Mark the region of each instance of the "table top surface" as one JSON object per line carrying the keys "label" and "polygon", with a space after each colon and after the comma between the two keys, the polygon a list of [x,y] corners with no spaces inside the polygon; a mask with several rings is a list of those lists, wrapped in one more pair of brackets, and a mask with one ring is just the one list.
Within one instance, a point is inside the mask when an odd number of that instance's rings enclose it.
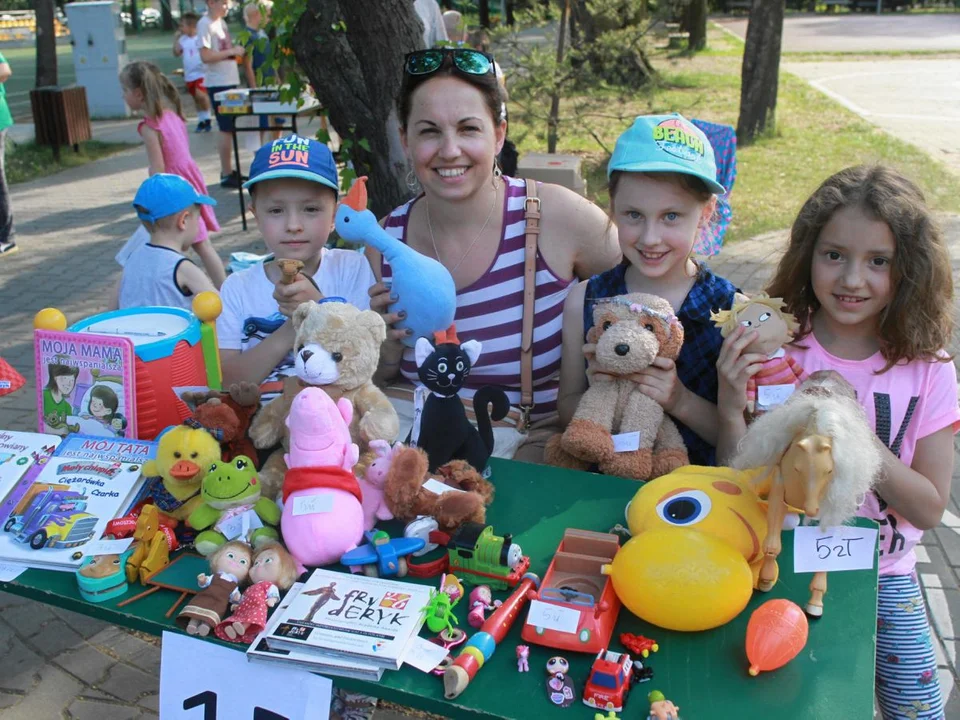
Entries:
{"label": "table top surface", "polygon": [[[723,717],[801,720],[829,717],[860,718],[873,715],[877,570],[831,573],[823,618],[810,623],[809,640],[798,657],[781,669],[750,678],[743,644],[750,612],[769,598],[787,598],[804,605],[811,576],[793,574],[793,532],[784,532],[778,585],[768,594],[755,593],[746,610],[724,627],[700,633],[677,633],[653,627],[622,609],[610,649],[623,650],[616,638],[623,631],[656,638],[660,649],[644,662],[655,671],[652,680],[635,686],[626,704],[627,716],[644,717],[647,691],[658,688],[681,708],[681,717],[697,718]],[[498,489],[487,518],[497,534],[511,533],[531,561],[530,569],[542,577],[567,527],[606,532],[624,520],[624,507],[639,487],[637,482],[492,458],[492,480]],[[570,717],[570,711],[552,706],[546,698],[544,665],[549,657],[561,653],[538,645],[530,645],[529,673],[518,675],[514,653],[526,615],[525,609],[503,642],[463,694],[452,702],[444,700],[441,678],[408,667],[385,673],[379,683],[336,677],[336,685],[446,716],[481,718]],[[134,584],[125,596],[95,605],[80,598],[74,574],[30,569],[12,583],[0,583],[0,588],[127,627],[155,634],[178,628],[163,616],[179,595],[163,589],[118,610],[116,604],[144,589]],[[590,712],[579,700],[594,656],[566,653],[582,712]],[[466,628],[467,601],[461,601],[455,609],[462,628]],[[506,599],[508,592],[494,592],[495,598]],[[438,584],[438,578],[414,581]]]}

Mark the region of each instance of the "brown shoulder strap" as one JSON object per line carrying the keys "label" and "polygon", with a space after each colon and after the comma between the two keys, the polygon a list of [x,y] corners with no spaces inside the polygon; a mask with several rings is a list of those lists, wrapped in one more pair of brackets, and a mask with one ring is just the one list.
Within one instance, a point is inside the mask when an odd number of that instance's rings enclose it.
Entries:
{"label": "brown shoulder strap", "polygon": [[519,427],[522,431],[526,429],[530,412],[534,405],[533,384],[533,331],[535,308],[536,274],[536,259],[538,239],[540,231],[541,202],[537,194],[537,182],[527,178],[526,183],[525,218],[525,253],[521,348],[521,399],[520,403],[521,417]]}

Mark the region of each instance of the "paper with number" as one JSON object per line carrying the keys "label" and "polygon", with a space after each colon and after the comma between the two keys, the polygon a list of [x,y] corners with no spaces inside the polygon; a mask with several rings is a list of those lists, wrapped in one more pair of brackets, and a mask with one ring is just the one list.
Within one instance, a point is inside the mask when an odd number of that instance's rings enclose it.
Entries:
{"label": "paper with number", "polygon": [[[231,540],[248,537],[249,533],[253,530],[263,527],[262,523],[254,510],[246,510],[241,513],[232,516],[226,520],[222,520],[216,524],[217,530],[223,534],[227,540]],[[296,512],[297,505],[295,500],[294,510],[294,514],[304,514]]]}
{"label": "paper with number", "polygon": [[782,384],[780,385],[761,385],[757,387],[758,392],[757,403],[762,408],[769,409],[782,404],[794,393],[796,385],[792,384]]}
{"label": "paper with number", "polygon": [[580,612],[566,607],[555,605],[537,600],[532,600],[530,606],[526,623],[535,627],[576,634],[580,618]]}
{"label": "paper with number", "polygon": [[612,438],[615,452],[619,453],[639,450],[641,436],[640,431],[634,431],[613,435]]}
{"label": "paper with number", "polygon": [[12,582],[28,568],[26,566],[13,563],[3,562],[0,565],[0,582]]}
{"label": "paper with number", "polygon": [[298,497],[294,498],[293,516],[303,515],[325,513],[331,512],[333,507],[333,497],[329,494],[322,494],[303,497]]}
{"label": "paper with number", "polygon": [[406,649],[402,660],[404,664],[410,665],[425,673],[432,671],[451,652],[442,646],[438,645],[416,635],[411,640]]}
{"label": "paper with number", "polygon": [[794,531],[794,572],[803,573],[824,571],[831,572],[870,569],[874,567],[878,534],[878,529],[845,526],[822,529],[817,526],[799,526]]}
{"label": "paper with number", "polygon": [[297,720],[326,717],[330,706],[332,685],[330,679],[296,669],[249,663],[243,652],[170,632],[163,632],[160,683],[160,716],[165,720],[201,720],[206,717],[235,720],[252,720],[256,717],[274,720]]}
{"label": "paper with number", "polygon": [[89,543],[84,546],[83,552],[84,556],[91,556],[115,554],[119,555],[126,551],[134,541],[133,537],[122,539],[107,539]]}

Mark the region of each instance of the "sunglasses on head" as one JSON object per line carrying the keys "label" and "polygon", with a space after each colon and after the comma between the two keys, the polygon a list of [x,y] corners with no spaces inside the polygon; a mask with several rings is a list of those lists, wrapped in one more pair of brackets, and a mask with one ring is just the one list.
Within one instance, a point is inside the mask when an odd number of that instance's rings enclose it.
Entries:
{"label": "sunglasses on head", "polygon": [[437,71],[441,67],[448,56],[452,57],[453,66],[459,71],[469,75],[481,76],[490,73],[495,73],[495,68],[493,56],[477,50],[466,48],[434,48],[425,50],[420,50],[407,54],[405,58],[404,69],[406,73],[412,76],[418,76],[427,75]]}

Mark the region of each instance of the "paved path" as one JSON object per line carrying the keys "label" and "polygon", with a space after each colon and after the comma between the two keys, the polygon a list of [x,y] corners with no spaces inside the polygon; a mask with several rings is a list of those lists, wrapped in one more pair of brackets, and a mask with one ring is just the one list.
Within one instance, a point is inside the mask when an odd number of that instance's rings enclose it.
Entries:
{"label": "paved path", "polygon": [[[783,52],[870,52],[877,51],[892,52],[915,51],[960,51],[960,14],[885,14],[881,16],[865,14],[812,15],[795,15],[784,18]],[[747,17],[718,17],[711,20],[741,38],[745,38]]]}

